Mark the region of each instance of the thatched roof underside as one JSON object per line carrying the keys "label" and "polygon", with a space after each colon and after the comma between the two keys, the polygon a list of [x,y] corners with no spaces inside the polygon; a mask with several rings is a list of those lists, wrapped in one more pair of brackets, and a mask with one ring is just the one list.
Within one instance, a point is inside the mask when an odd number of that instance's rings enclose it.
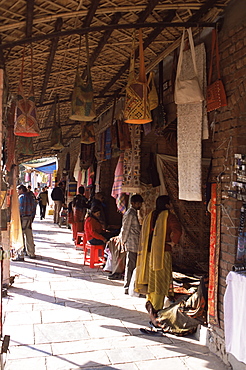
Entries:
{"label": "thatched roof underside", "polygon": [[179,45],[183,26],[193,26],[194,32],[198,32],[212,23],[216,22],[228,4],[229,0],[199,0],[195,1],[181,0],[66,0],[0,0],[0,32],[1,36],[0,53],[0,62],[4,67],[9,94],[16,94],[20,77],[20,72],[24,45],[25,53],[24,85],[29,87],[31,78],[31,46],[33,51],[33,78],[36,101],[38,108],[41,135],[34,140],[35,153],[34,158],[55,154],[50,148],[50,137],[53,119],[55,95],[59,94],[61,122],[64,142],[68,146],[72,139],[80,136],[80,123],[69,120],[71,94],[73,89],[78,59],[80,36],[82,41],[79,65],[84,72],[86,65],[85,40],[84,34],[88,33],[89,38],[90,60],[96,108],[98,116],[111,105],[115,97],[119,96],[124,93],[129,67],[129,59],[131,51],[133,29],[142,27],[143,31],[145,55],[145,64],[148,71],[155,69],[160,61],[174,51]]}

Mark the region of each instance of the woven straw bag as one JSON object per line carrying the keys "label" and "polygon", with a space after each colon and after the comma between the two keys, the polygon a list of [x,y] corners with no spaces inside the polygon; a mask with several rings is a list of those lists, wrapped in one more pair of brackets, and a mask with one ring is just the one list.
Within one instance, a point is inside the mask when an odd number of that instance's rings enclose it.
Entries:
{"label": "woven straw bag", "polygon": [[139,76],[137,79],[135,76],[135,33],[134,33],[132,50],[130,63],[130,67],[128,80],[126,88],[126,96],[124,114],[124,119],[126,123],[137,124],[144,124],[152,121],[150,110],[149,103],[148,95],[149,91],[148,83],[146,79],[145,69],[144,62],[144,56],[142,35],[142,31],[140,28],[139,33],[139,47],[140,67]]}

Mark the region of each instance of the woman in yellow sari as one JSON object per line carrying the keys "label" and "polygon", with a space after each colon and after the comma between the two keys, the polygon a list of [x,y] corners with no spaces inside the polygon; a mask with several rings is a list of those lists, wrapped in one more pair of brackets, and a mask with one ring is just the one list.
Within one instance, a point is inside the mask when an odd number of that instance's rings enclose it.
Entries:
{"label": "woman in yellow sari", "polygon": [[152,318],[156,316],[157,312],[163,308],[165,296],[169,296],[173,295],[172,276],[172,258],[171,251],[172,245],[178,243],[182,233],[182,229],[180,224],[176,217],[169,211],[170,205],[170,200],[168,195],[158,196],[156,203],[156,209],[148,214],[145,218],[143,222],[140,238],[140,246],[138,254],[135,288],[136,292],[146,294],[147,299],[146,308]]}

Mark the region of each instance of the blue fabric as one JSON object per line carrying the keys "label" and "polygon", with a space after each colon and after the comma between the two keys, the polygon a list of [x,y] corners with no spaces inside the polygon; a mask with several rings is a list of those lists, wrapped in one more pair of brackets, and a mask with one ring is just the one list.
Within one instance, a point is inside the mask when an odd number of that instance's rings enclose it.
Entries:
{"label": "blue fabric", "polygon": [[105,244],[102,240],[94,238],[90,240],[89,239],[89,243],[92,245],[105,245]]}
{"label": "blue fabric", "polygon": [[55,172],[56,168],[56,162],[54,162],[47,165],[44,165],[39,167],[35,167],[35,169],[37,169],[39,171],[43,172],[47,174],[52,174],[54,170]]}

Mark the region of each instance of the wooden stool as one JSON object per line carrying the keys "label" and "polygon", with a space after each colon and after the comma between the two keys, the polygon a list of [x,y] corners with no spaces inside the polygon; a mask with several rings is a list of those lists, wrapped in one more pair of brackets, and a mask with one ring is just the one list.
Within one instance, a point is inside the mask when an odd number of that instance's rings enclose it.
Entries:
{"label": "wooden stool", "polygon": [[77,232],[75,247],[76,245],[76,249],[80,249],[84,250],[85,248],[85,233],[83,232]]}
{"label": "wooden stool", "polygon": [[[88,261],[89,263],[90,268],[98,267],[94,265],[96,264],[104,264],[105,262],[104,255],[104,251],[105,245],[93,245],[87,242],[85,245],[84,254],[84,266]],[[102,251],[102,257],[99,256],[99,251]],[[89,255],[88,257],[88,253],[89,251]]]}

